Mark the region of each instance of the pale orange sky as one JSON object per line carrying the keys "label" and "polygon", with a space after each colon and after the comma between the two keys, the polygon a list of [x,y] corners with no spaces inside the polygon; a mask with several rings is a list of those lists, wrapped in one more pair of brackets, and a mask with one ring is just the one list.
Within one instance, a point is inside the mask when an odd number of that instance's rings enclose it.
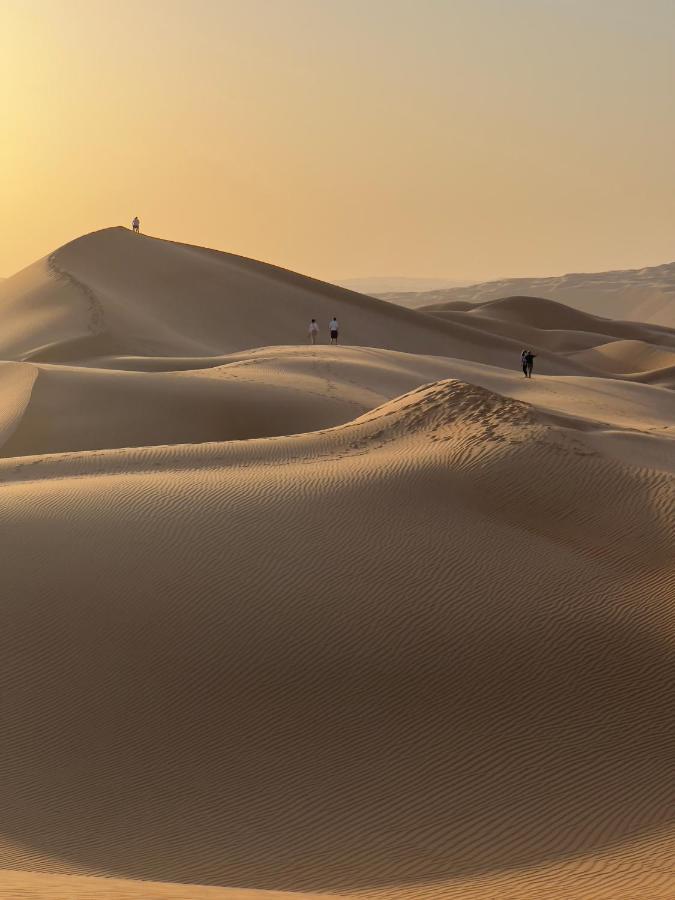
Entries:
{"label": "pale orange sky", "polygon": [[441,276],[472,279],[652,265],[675,259],[675,2],[667,0],[123,0],[0,0],[0,99],[3,133],[0,143],[0,275],[8,275],[79,234],[141,216],[143,229],[151,234],[245,254],[330,280],[368,275]]}

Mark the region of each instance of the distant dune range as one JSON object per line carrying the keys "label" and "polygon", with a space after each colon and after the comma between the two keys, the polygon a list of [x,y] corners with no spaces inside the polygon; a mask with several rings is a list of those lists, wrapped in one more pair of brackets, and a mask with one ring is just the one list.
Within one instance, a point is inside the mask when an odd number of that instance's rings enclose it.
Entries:
{"label": "distant dune range", "polygon": [[405,299],[400,300],[401,305],[415,307],[415,298],[419,295],[424,297],[424,292],[468,285],[472,282],[443,278],[421,277],[364,277],[347,279],[335,282],[342,286],[361,293],[377,296],[387,293],[395,292],[402,298],[410,298],[409,305]]}
{"label": "distant dune range", "polygon": [[[0,779],[0,897],[252,900],[333,897],[619,900],[672,897],[675,592],[674,385],[675,333],[667,327],[606,319],[547,300],[514,296],[467,310],[455,307],[413,312],[254,261],[110,229],[78,240],[0,285],[0,474],[3,565]],[[306,323],[315,315],[323,331],[335,312],[347,347],[307,346]],[[523,345],[536,351],[535,378],[527,381],[517,367]]]}
{"label": "distant dune range", "polygon": [[675,327],[675,262],[636,270],[624,270],[584,274],[572,274],[556,277],[516,278],[492,281],[472,285],[413,292],[409,290],[376,293],[378,297],[407,306],[419,308],[448,303],[473,305],[516,295],[548,298],[595,315],[658,324]]}

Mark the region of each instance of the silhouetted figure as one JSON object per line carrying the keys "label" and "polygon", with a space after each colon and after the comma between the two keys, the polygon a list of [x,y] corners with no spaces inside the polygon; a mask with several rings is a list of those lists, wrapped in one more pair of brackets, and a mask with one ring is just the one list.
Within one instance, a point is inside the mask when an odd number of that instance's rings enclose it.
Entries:
{"label": "silhouetted figure", "polygon": [[330,338],[330,343],[337,345],[338,341],[338,321],[334,315],[329,324]]}
{"label": "silhouetted figure", "polygon": [[315,319],[311,319],[309,327],[309,340],[312,345],[316,344],[319,332],[319,328],[318,324]]}
{"label": "silhouetted figure", "polygon": [[523,372],[525,377],[527,377],[527,355],[528,351],[524,349],[521,354],[521,364]]}
{"label": "silhouetted figure", "polygon": [[533,362],[536,355],[529,350],[526,355],[526,373],[527,377],[531,378],[532,376]]}
{"label": "silhouetted figure", "polygon": [[139,216],[134,217],[134,218],[132,222],[132,228],[134,233],[139,233],[140,231],[140,221],[138,217]]}

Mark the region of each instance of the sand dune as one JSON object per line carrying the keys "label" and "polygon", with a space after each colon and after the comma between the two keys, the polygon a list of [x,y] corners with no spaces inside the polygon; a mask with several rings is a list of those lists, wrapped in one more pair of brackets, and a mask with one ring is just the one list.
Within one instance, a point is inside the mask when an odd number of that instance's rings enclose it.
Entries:
{"label": "sand dune", "polygon": [[671,350],[638,340],[613,341],[605,345],[589,349],[576,354],[575,358],[579,358],[597,368],[603,368],[609,373],[637,374],[656,371],[675,367],[675,348]]}
{"label": "sand dune", "polygon": [[31,398],[32,389],[38,372],[33,368],[21,364],[9,363],[0,363],[0,395],[2,399],[0,407],[0,442],[4,444],[9,440],[22,420]]}
{"label": "sand dune", "polygon": [[469,285],[470,282],[447,278],[419,277],[383,277],[372,276],[360,278],[353,278],[337,281],[336,283],[351,290],[372,296],[393,292],[415,294],[435,290]]}
{"label": "sand dune", "polygon": [[559,351],[576,349],[571,346],[565,346],[567,340],[573,343],[583,336],[585,341],[593,341],[597,344],[617,340],[638,340],[671,348],[675,348],[675,330],[658,325],[613,320],[584,313],[560,303],[542,298],[516,296],[474,305],[465,310],[457,309],[454,303],[431,305],[420,310],[456,323],[469,322],[492,333],[519,340],[530,335],[545,341],[550,334],[555,338],[552,349]]}
{"label": "sand dune", "polygon": [[[661,833],[673,813],[667,797],[668,670],[672,636],[672,492],[664,475],[627,467],[592,448],[583,436],[542,422],[532,407],[454,380],[414,391],[345,426],[312,435],[235,443],[91,453],[2,461],[6,602],[5,648],[21,647],[21,653],[5,655],[6,737],[3,747],[5,837],[75,871],[268,889],[351,892],[478,875],[576,858]],[[21,862],[16,848],[7,863]]]}
{"label": "sand dune", "polygon": [[[494,322],[532,328],[541,331],[563,331],[571,333],[581,333],[596,334],[602,337],[618,339],[631,339],[638,335],[648,342],[673,346],[675,342],[675,330],[656,324],[622,321],[585,313],[562,303],[540,297],[522,296],[509,296],[499,299],[471,305],[465,311],[467,315],[460,320],[469,321],[479,319],[484,326]],[[454,303],[423,306],[420,311],[436,314],[447,311],[461,312]]]}
{"label": "sand dune", "polygon": [[[528,402],[545,412],[570,417],[570,421],[597,424],[599,415],[604,426],[660,436],[671,436],[675,418],[671,392],[641,384],[621,385],[614,379],[573,376],[547,376],[528,381],[520,373],[462,360],[378,349],[321,346],[263,348],[201,362],[203,369],[182,368],[198,364],[196,359],[147,359],[145,364],[169,369],[146,372],[44,364],[0,363],[0,376],[7,370],[17,388],[7,392],[6,427],[4,442],[0,433],[0,456],[13,457],[80,450],[225,440],[241,440],[312,431],[341,424],[413,388],[442,379],[455,378]],[[651,441],[639,463],[645,465],[664,455]],[[142,360],[119,360],[118,365],[139,366]]]}
{"label": "sand dune", "polygon": [[453,302],[428,306],[421,309],[447,322],[460,325],[470,321],[474,326],[479,322],[484,331],[498,337],[512,339],[539,351],[544,348],[599,374],[628,378],[672,387],[674,383],[673,361],[675,352],[675,330],[656,325],[633,322],[620,322],[584,313],[553,301],[530,297],[508,297],[461,309]]}
{"label": "sand dune", "polygon": [[422,307],[429,304],[455,302],[482,303],[516,295],[548,298],[595,315],[675,327],[675,262],[664,265],[640,269],[584,274],[570,274],[558,277],[518,278],[486,282],[469,286],[428,291],[424,293],[378,293],[381,298],[408,306]]}
{"label": "sand dune", "polygon": [[304,387],[293,383],[240,377],[241,369],[234,364],[193,373],[140,373],[59,366],[4,363],[33,373],[32,392],[21,417],[15,416],[11,433],[0,450],[2,456],[17,456],[85,449],[96,449],[217,440],[236,440],[314,430],[346,421],[368,407],[345,395],[319,396],[308,379]]}
{"label": "sand dune", "polygon": [[[671,331],[589,318],[575,311],[511,301],[463,314],[470,324],[395,309],[258,263],[111,230],[76,242],[4,284],[0,312],[7,362],[0,363],[0,524],[3,552],[0,897],[189,900],[311,900],[320,897],[623,900],[670,898],[674,835],[672,777],[675,561],[675,406],[662,378],[672,365]],[[360,337],[382,346],[306,347],[283,331],[321,303],[358,323]],[[539,352],[532,381],[516,369],[523,342]]]}
{"label": "sand dune", "polygon": [[317,318],[326,339],[328,323],[334,313],[340,321],[344,343],[444,355],[462,355],[504,364],[517,348],[469,326],[452,328],[415,312],[259,262],[228,254],[132,234],[124,228],[111,228],[79,238],[0,285],[0,318],[4,325],[0,339],[0,353],[7,359],[65,363],[109,355],[184,356],[209,356],[274,344],[306,343],[309,319]]}

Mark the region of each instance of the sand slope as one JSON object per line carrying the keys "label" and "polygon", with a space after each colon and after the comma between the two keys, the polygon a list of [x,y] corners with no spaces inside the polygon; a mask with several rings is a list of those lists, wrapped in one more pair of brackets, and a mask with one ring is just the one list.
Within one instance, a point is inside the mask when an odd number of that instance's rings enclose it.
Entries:
{"label": "sand slope", "polygon": [[586,431],[559,427],[528,405],[458,381],[442,381],[404,396],[347,425],[311,435],[223,444],[85,453],[2,461],[4,575],[2,801],[7,866],[69,866],[74,871],[279,890],[358,892],[477,878],[603,854],[618,846],[646,855],[672,823],[673,798],[668,796],[673,624],[673,482],[663,473],[633,468],[595,449]]}
{"label": "sand slope", "polygon": [[500,299],[469,305],[464,309],[459,309],[456,303],[440,303],[422,307],[421,311],[430,313],[437,316],[442,313],[456,313],[458,322],[472,322],[488,329],[493,325],[510,325],[542,332],[554,331],[560,333],[597,335],[598,342],[613,339],[643,339],[648,342],[672,347],[675,343],[675,330],[661,325],[616,320],[584,312],[562,303],[540,297],[524,296],[507,296]]}
{"label": "sand slope", "polygon": [[486,282],[469,286],[428,291],[424,293],[381,293],[377,295],[390,301],[418,307],[430,304],[453,302],[481,303],[515,295],[526,295],[534,297],[545,297],[595,315],[659,324],[675,327],[675,262],[636,270],[627,270],[585,274],[570,274],[558,277],[530,278],[517,278]]}
{"label": "sand slope", "polygon": [[[250,260],[110,229],[78,240],[0,285],[0,476],[3,597],[0,606],[0,897],[219,900],[313,900],[321,897],[624,900],[671,898],[675,798],[672,791],[675,557],[675,406],[673,400],[675,332],[665,327],[599,318],[551,301],[517,297],[472,307],[411,312]],[[350,346],[306,346],[306,319],[340,316]],[[536,351],[535,378],[525,379],[517,366],[523,345]]]}
{"label": "sand slope", "polygon": [[369,407],[342,393],[324,398],[314,389],[310,377],[302,384],[270,378],[266,381],[240,376],[240,368],[235,363],[198,372],[142,373],[79,368],[63,366],[4,363],[0,367],[12,365],[34,378],[30,399],[15,418],[0,451],[3,456],[18,456],[86,449],[96,449],[218,440],[233,440],[314,430],[346,421]]}
{"label": "sand slope", "polygon": [[208,356],[273,344],[305,344],[309,319],[317,318],[326,341],[329,320],[334,313],[340,321],[343,343],[380,346],[403,351],[459,355],[505,363],[518,349],[470,327],[451,328],[426,316],[266,264],[224,253],[133,234],[124,228],[110,228],[79,238],[0,285],[0,319],[4,324],[0,340],[0,353],[7,359],[68,363],[102,355]]}
{"label": "sand slope", "polygon": [[449,324],[462,325],[468,322],[495,336],[517,341],[541,354],[542,348],[583,367],[580,371],[594,371],[599,374],[673,387],[674,382],[675,330],[661,326],[611,320],[581,312],[563,304],[541,298],[519,296],[500,299],[470,306],[453,302],[433,305],[421,309]]}
{"label": "sand slope", "polygon": [[[672,437],[675,419],[672,393],[657,385],[626,384],[614,379],[583,376],[539,376],[529,382],[520,373],[462,360],[370,348],[320,347],[264,347],[211,360],[179,359],[116,360],[118,365],[153,367],[151,372],[26,363],[0,363],[0,377],[6,372],[6,431],[0,434],[0,456],[12,457],[69,451],[222,440],[239,440],[312,431],[343,423],[411,389],[439,379],[457,378],[530,403],[547,413],[567,417],[572,427],[600,426],[621,430],[630,437],[631,461],[660,468],[667,464],[672,448],[669,441],[663,446],[655,438]],[[204,367],[175,370],[179,365]],[[9,373],[16,388],[9,390]]]}
{"label": "sand slope", "polygon": [[622,341],[614,341],[602,346],[590,348],[576,353],[574,358],[579,359],[595,368],[602,369],[611,374],[630,374],[637,376],[652,373],[665,372],[675,367],[675,348],[671,349],[638,340],[626,340]]}

